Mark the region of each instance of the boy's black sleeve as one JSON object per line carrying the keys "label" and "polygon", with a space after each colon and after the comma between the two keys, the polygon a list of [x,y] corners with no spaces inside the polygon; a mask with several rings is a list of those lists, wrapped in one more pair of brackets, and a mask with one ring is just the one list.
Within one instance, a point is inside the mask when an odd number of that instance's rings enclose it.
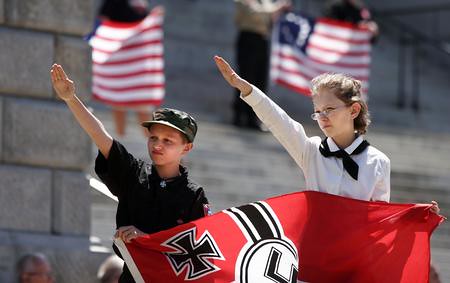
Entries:
{"label": "boy's black sleeve", "polygon": [[196,196],[191,212],[191,219],[188,221],[193,221],[202,217],[207,216],[211,214],[209,203],[205,195],[203,188],[199,188],[196,192]]}
{"label": "boy's black sleeve", "polygon": [[120,197],[127,186],[133,182],[132,179],[136,174],[139,164],[138,160],[131,155],[122,144],[114,140],[107,160],[99,150],[99,152],[95,161],[95,172],[101,180],[115,196]]}

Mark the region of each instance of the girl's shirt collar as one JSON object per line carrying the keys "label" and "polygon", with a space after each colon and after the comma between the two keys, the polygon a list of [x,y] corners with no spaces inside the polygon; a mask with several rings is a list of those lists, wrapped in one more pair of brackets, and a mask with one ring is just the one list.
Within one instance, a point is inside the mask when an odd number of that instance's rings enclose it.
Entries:
{"label": "girl's shirt collar", "polygon": [[[349,154],[350,154],[362,143],[364,139],[363,136],[359,135],[352,143],[352,144],[345,148],[344,150]],[[331,153],[332,152],[338,151],[340,150],[332,138],[327,138],[326,140]]]}

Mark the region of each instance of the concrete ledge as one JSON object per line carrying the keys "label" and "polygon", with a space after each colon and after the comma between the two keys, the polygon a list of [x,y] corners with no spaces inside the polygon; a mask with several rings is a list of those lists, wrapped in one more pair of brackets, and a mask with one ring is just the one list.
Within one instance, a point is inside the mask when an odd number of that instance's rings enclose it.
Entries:
{"label": "concrete ledge", "polygon": [[[233,89],[228,87],[224,81],[218,75],[218,71],[211,69],[207,71],[198,71],[189,69],[189,59],[185,58],[176,63],[179,66],[172,66],[172,72],[168,66],[168,72],[166,77],[167,83],[166,90],[165,105],[175,108],[179,108],[191,113],[198,119],[203,115],[207,115],[205,120],[218,122],[231,121],[232,111],[232,103],[235,93]],[[209,56],[198,54],[198,61],[204,61],[209,59]],[[202,131],[202,125],[200,125],[200,131]],[[201,104],[197,102],[201,100]],[[175,48],[172,50],[175,52]]]}
{"label": "concrete ledge", "polygon": [[204,1],[164,1],[163,4],[166,10],[164,29],[167,37],[180,39],[190,41],[200,42],[204,45],[232,45],[235,39],[236,29],[234,22],[234,14],[235,4],[231,1]]}
{"label": "concrete ledge", "polygon": [[2,153],[4,152],[2,150],[3,146],[3,123],[2,119],[3,113],[3,99],[0,95],[0,161],[2,161],[3,157]]}
{"label": "concrete ledge", "polygon": [[4,23],[5,19],[4,14],[5,14],[4,7],[4,0],[0,0],[0,23]]}
{"label": "concrete ledge", "polygon": [[0,282],[17,282],[13,275],[14,269],[14,264],[17,262],[18,258],[15,253],[15,248],[12,239],[4,232],[0,232],[0,238],[1,242],[0,247]]}
{"label": "concrete ledge", "polygon": [[84,173],[65,171],[55,171],[53,178],[53,204],[54,208],[52,212],[53,224],[53,232],[66,235],[81,235],[88,236],[90,231],[90,200],[89,183]]}
{"label": "concrete ledge", "polygon": [[[165,35],[164,42],[165,61],[166,73],[180,72],[184,74],[199,71],[203,72],[200,77],[197,77],[197,84],[203,84],[198,79],[206,73],[217,72],[212,56],[218,54],[231,61],[234,57],[234,45],[236,34],[236,28],[233,21],[233,17],[235,5],[232,1],[209,1],[205,0],[191,1],[171,1],[157,0],[152,1],[153,5],[162,4],[166,10],[164,25],[164,31]],[[170,84],[170,79],[166,81]],[[202,88],[197,85],[197,89]]]}
{"label": "concrete ledge", "polygon": [[[164,40],[165,44],[164,49],[166,61],[165,60],[166,67],[169,73],[181,73],[185,74],[187,72],[202,72],[202,75],[205,75],[217,73],[216,77],[220,79],[219,74],[214,62],[213,56],[219,54],[231,62],[234,57],[232,47],[228,44],[202,44],[200,49],[198,42],[192,41],[185,38],[174,38],[166,37]],[[197,77],[195,83],[199,84],[203,84],[202,77]]]}
{"label": "concrete ledge", "polygon": [[91,76],[92,72],[91,67],[91,50],[87,42],[80,38],[67,36],[56,36],[55,62],[61,64],[68,75],[76,84],[77,95],[84,101],[89,100],[91,96]]}
{"label": "concrete ledge", "polygon": [[[20,96],[51,97],[52,91],[49,75],[49,69],[53,60],[54,42],[52,36],[47,34],[0,27],[0,62],[2,62],[2,69],[8,71],[2,71],[0,78],[0,93],[10,94],[11,93]],[[27,1],[17,1],[21,3]]]}
{"label": "concrete ledge", "polygon": [[82,36],[88,33],[92,28],[94,12],[92,12],[94,7],[94,0],[75,1],[67,0],[34,0],[20,1],[10,0],[5,3],[5,12],[6,22],[10,25],[23,28],[37,29],[62,33],[73,34]]}
{"label": "concrete ledge", "polygon": [[51,229],[51,175],[50,170],[6,165],[0,165],[0,205],[2,213],[0,220],[0,227],[4,229],[19,230],[33,232],[45,232],[49,233]]}
{"label": "concrete ledge", "polygon": [[6,162],[69,169],[84,169],[90,163],[91,145],[90,140],[75,120],[71,113],[63,103],[37,101],[26,99],[4,99],[4,126],[3,130],[9,134],[4,137],[3,152],[3,157]]}

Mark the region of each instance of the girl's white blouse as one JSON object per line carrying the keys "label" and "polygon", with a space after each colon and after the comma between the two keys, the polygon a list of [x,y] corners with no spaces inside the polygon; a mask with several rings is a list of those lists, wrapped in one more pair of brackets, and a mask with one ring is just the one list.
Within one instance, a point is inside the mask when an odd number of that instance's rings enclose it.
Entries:
{"label": "girl's white blouse", "polygon": [[[381,201],[390,202],[390,160],[386,155],[371,145],[360,154],[350,156],[359,166],[358,180],[354,180],[343,168],[342,159],[334,157],[323,157],[319,150],[321,138],[317,136],[311,137],[306,136],[303,126],[291,118],[275,103],[254,85],[251,94],[241,98],[251,106],[257,115],[284,147],[303,171],[306,182],[306,190],[318,191],[351,198],[368,201]],[[351,153],[364,139],[360,135],[345,151]],[[330,137],[327,141],[331,152],[340,150]]]}

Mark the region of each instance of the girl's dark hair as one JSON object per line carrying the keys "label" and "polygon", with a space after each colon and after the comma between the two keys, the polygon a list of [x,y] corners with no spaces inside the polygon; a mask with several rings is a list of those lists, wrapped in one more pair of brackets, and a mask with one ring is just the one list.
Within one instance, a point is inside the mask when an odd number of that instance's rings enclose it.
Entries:
{"label": "girl's dark hair", "polygon": [[361,107],[360,113],[354,120],[354,129],[359,134],[365,134],[369,125],[371,122],[367,104],[361,96],[361,82],[349,76],[342,74],[335,74],[325,73],[316,77],[311,81],[312,85],[311,90],[312,96],[317,95],[319,91],[324,90],[332,91],[337,97],[347,105],[351,105],[354,103],[359,103]]}

